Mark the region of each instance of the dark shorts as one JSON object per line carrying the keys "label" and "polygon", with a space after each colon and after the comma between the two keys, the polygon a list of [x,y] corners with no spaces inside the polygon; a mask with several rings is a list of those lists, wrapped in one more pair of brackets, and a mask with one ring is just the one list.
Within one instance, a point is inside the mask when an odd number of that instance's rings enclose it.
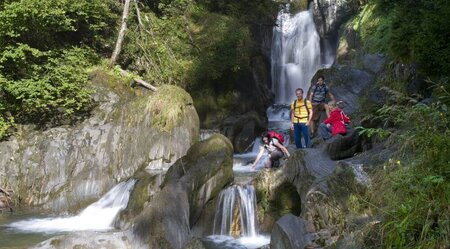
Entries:
{"label": "dark shorts", "polygon": [[312,107],[313,113],[312,120],[316,121],[318,120],[320,116],[320,112],[326,111],[325,110],[325,103],[323,102],[319,103],[312,103]]}
{"label": "dark shorts", "polygon": [[273,162],[278,160],[282,158],[284,154],[282,151],[276,150],[277,151],[270,152],[270,160]]}

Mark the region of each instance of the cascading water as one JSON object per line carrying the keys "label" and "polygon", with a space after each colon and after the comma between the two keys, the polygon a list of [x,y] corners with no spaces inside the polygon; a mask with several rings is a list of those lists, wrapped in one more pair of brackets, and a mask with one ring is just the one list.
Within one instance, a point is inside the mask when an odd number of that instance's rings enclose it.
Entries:
{"label": "cascading water", "polygon": [[[215,241],[214,248],[257,248],[270,242],[270,238],[267,236],[258,235],[256,227],[256,196],[254,186],[247,184],[243,186],[235,185],[221,191],[218,201],[218,207],[216,211],[214,222],[214,230],[213,232],[215,235],[205,239],[207,241]],[[234,241],[231,236],[238,236],[237,241]],[[222,243],[222,247],[218,245]]]}
{"label": "cascading water", "polygon": [[91,230],[102,231],[111,229],[116,216],[122,210],[127,206],[129,198],[130,192],[134,186],[135,180],[130,180],[126,182],[119,183],[100,199],[83,210],[79,215],[71,217],[65,217],[38,219],[33,219],[15,222],[5,226],[12,229],[25,232],[42,233],[50,233],[74,231]]}
{"label": "cascading water", "polygon": [[306,94],[312,78],[318,69],[322,68],[320,44],[320,38],[316,30],[311,10],[301,12],[291,17],[289,10],[289,4],[279,12],[277,19],[277,26],[274,26],[271,53],[271,63],[272,89],[275,95],[275,103],[282,104],[290,103],[295,97],[294,92],[296,88],[303,88]]}
{"label": "cascading water", "polygon": [[239,204],[240,223],[241,233],[242,236],[253,237],[257,235],[256,230],[256,218],[255,214],[256,206],[256,194],[253,186],[248,184],[243,187],[236,185],[230,187],[222,191],[219,196],[219,203],[214,222],[214,234],[225,235],[232,235],[232,227],[234,219],[235,205]]}

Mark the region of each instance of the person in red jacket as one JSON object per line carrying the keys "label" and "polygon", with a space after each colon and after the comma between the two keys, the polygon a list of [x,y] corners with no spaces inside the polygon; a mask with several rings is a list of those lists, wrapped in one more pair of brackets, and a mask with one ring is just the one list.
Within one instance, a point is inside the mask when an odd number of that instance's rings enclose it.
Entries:
{"label": "person in red jacket", "polygon": [[338,134],[344,135],[347,133],[347,129],[346,125],[350,123],[350,120],[348,116],[338,107],[337,106],[335,101],[329,101],[328,105],[330,109],[330,116],[321,123],[319,127],[319,131],[321,135],[324,140],[327,140],[334,136]]}

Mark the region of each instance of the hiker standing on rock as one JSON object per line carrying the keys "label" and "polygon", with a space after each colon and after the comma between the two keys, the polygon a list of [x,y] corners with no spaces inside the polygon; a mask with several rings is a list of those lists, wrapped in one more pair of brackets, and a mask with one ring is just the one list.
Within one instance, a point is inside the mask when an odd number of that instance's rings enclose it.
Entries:
{"label": "hiker standing on rock", "polygon": [[[294,132],[294,138],[297,149],[302,148],[307,148],[309,145],[309,135],[308,126],[310,125],[313,113],[311,102],[303,98],[303,89],[297,88],[295,91],[296,96],[296,100],[293,101],[291,105],[291,128]],[[303,147],[301,139],[303,134],[304,145]]]}
{"label": "hiker standing on rock", "polygon": [[315,137],[317,133],[318,122],[320,119],[321,113],[325,110],[328,118],[329,116],[329,110],[326,104],[327,95],[331,101],[335,101],[334,95],[330,92],[329,87],[325,84],[324,80],[324,76],[320,75],[316,84],[311,87],[310,94],[308,99],[312,104],[313,115],[312,119],[311,126],[312,137]]}
{"label": "hiker standing on rock", "polygon": [[261,138],[262,140],[263,145],[260,150],[252,166],[253,171],[256,167],[256,166],[265,153],[268,153],[268,158],[265,162],[263,167],[268,168],[274,167],[279,164],[279,159],[280,159],[285,155],[289,157],[291,155],[290,154],[286,148],[276,137],[273,137],[268,134],[263,134]]}

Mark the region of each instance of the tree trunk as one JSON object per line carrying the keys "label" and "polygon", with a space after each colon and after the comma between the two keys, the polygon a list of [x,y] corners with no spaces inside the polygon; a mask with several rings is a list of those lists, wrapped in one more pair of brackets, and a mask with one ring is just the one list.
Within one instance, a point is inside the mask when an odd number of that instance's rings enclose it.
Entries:
{"label": "tree trunk", "polygon": [[110,60],[110,67],[112,67],[114,65],[121,50],[122,44],[125,34],[127,27],[127,20],[129,11],[130,3],[131,0],[125,0],[125,2],[122,17],[122,21],[121,26],[113,53]]}

